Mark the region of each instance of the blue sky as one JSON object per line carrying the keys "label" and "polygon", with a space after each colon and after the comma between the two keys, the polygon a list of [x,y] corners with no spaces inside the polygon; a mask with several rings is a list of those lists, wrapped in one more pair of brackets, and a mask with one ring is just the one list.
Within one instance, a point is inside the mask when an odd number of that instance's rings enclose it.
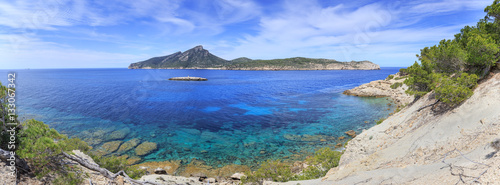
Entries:
{"label": "blue sky", "polygon": [[113,0],[100,1],[70,0],[0,0],[0,69],[46,68],[125,68],[131,63],[188,49],[201,44],[213,54],[228,60],[240,57],[248,57],[254,59],[266,59],[296,57],[327,58],[341,61],[362,60],[370,60],[382,66],[409,67],[416,59],[415,55],[422,47],[435,45],[442,39],[451,39],[464,25],[473,25],[486,14],[482,10],[494,0],[435,0],[385,1],[362,0],[358,1],[336,0],[315,1],[311,0],[292,0],[288,1],[252,0]]}

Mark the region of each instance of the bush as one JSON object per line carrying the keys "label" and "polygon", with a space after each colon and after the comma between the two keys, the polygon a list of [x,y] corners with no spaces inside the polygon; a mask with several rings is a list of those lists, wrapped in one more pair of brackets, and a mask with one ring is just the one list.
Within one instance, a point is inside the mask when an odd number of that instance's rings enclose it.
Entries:
{"label": "bush", "polygon": [[[7,88],[5,85],[4,87],[0,81],[0,138],[0,148],[7,150],[16,151],[20,142],[18,137],[14,137],[16,138],[12,141],[16,144],[11,144],[10,135],[10,130],[12,129],[10,125],[7,125],[7,123],[17,123],[17,126],[13,128],[13,129],[17,135],[21,129],[21,125],[20,125],[16,115],[9,115],[9,109],[15,109],[16,108],[8,105],[8,100],[9,96],[7,96],[13,92],[11,91],[16,89],[12,88]],[[11,93],[8,93],[10,89]]]}
{"label": "bush", "polygon": [[302,175],[298,175],[295,179],[302,180],[314,179],[319,178],[325,176],[328,171],[329,170],[334,167],[337,167],[339,163],[342,152],[332,150],[329,148],[325,147],[316,151],[313,157],[307,159],[306,161],[310,166],[303,170]]}
{"label": "bush", "polygon": [[291,170],[291,166],[289,164],[281,162],[280,160],[267,160],[261,164],[258,170],[247,176],[246,178],[242,179],[243,184],[244,183],[251,182],[259,182],[265,180],[271,180],[277,182],[285,182],[293,179],[293,174]]}
{"label": "bush", "polygon": [[402,68],[400,69],[399,70],[399,74],[401,77],[404,76],[408,75],[406,68]]}
{"label": "bush", "polygon": [[378,120],[376,122],[377,126],[378,125],[382,123],[386,118],[382,118]]}
{"label": "bush", "polygon": [[60,171],[62,166],[62,162],[63,156],[59,154],[64,150],[60,141],[67,138],[63,135],[59,134],[56,130],[50,128],[42,122],[31,119],[23,123],[23,129],[18,136],[20,139],[20,143],[19,148],[16,153],[22,158],[26,159],[32,169],[37,177],[42,177],[48,174],[52,171]]}
{"label": "bush", "polygon": [[322,177],[332,168],[338,166],[342,152],[332,150],[332,149],[326,147],[320,149],[316,151],[312,157],[310,157],[305,161],[309,166],[305,169],[299,174],[293,174],[291,168],[292,167],[290,164],[282,162],[279,160],[270,160],[263,162],[260,166],[258,170],[252,173],[248,172],[245,174],[251,174],[241,180],[244,183],[257,182],[261,182],[264,180],[271,180],[277,182],[284,182],[292,180],[303,180],[314,179]]}
{"label": "bush", "polygon": [[394,75],[389,75],[386,79],[386,80],[390,80],[394,78]]}
{"label": "bush", "polygon": [[393,84],[390,86],[392,89],[397,89],[397,88],[402,86],[404,84],[400,82],[397,82]]}
{"label": "bush", "polygon": [[398,80],[407,78],[407,76],[399,76],[401,77],[396,77],[395,80]]}
{"label": "bush", "polygon": [[491,67],[495,65],[495,64],[498,59],[497,53],[499,52],[499,47],[491,37],[487,35],[483,34],[475,33],[471,33],[471,36],[468,41],[466,49],[467,50],[468,58],[467,60],[468,70],[471,73],[475,74],[482,78],[488,73]]}
{"label": "bush", "polygon": [[476,87],[478,78],[475,74],[470,75],[466,73],[462,73],[456,77],[449,77],[441,75],[438,78],[437,82],[438,84],[436,88],[435,87],[436,98],[450,106],[454,106],[457,105],[465,100],[470,97],[473,93],[471,88]]}
{"label": "bush", "polygon": [[426,62],[422,62],[422,66],[416,62],[413,65],[407,68],[407,73],[408,71],[409,77],[403,82],[409,87],[406,91],[406,93],[411,95],[415,95],[418,97],[422,96],[429,92],[430,92],[431,89],[430,84],[432,83],[432,79],[430,78],[432,71],[430,68],[430,65]]}

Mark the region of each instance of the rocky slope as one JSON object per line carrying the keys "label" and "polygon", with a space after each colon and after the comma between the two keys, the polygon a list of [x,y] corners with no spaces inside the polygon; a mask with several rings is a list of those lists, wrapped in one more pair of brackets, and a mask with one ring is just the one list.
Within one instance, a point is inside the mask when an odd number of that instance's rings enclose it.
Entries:
{"label": "rocky slope", "polygon": [[189,69],[196,68],[219,68],[228,64],[230,62],[216,56],[212,54],[201,46],[197,46],[193,48],[184,52],[177,52],[173,54],[165,56],[160,57],[156,57],[140,62],[130,64],[129,69],[141,69],[164,68]]}
{"label": "rocky slope", "polygon": [[404,76],[400,76],[400,72],[396,74],[394,74],[392,79],[381,80],[373,81],[369,83],[363,84],[359,86],[349,90],[344,91],[343,94],[356,96],[367,97],[389,97],[393,99],[393,101],[399,105],[404,105],[409,103],[413,101],[414,97],[406,94],[405,91],[408,87],[402,82],[406,79]]}
{"label": "rocky slope", "polygon": [[197,46],[184,52],[179,52],[169,55],[160,57],[156,57],[143,61],[130,64],[128,68],[131,69],[210,69],[233,70],[377,70],[381,68],[378,65],[368,61],[364,61],[340,62],[335,60],[325,59],[315,59],[300,57],[282,59],[266,60],[254,60],[243,57],[232,60],[226,60],[212,54],[201,46]]}
{"label": "rocky slope", "polygon": [[500,184],[500,157],[499,146],[492,146],[492,142],[498,141],[500,137],[500,74],[498,70],[489,75],[488,80],[483,80],[474,91],[474,95],[457,107],[450,110],[439,104],[425,108],[419,111],[419,109],[436,101],[432,93],[428,94],[404,109],[385,120],[384,122],[365,131],[349,142],[338,167],[331,169],[323,179],[323,183],[342,184],[470,184],[474,183],[487,184]]}

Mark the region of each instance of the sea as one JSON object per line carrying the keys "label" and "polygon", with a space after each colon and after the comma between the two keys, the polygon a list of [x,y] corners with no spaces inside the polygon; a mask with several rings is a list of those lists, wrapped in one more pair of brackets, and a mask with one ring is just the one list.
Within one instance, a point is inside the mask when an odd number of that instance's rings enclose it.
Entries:
{"label": "sea", "polygon": [[[7,74],[11,72],[16,73],[16,98],[17,112],[22,120],[33,119],[42,121],[58,131],[71,137],[79,137],[93,146],[93,150],[103,151],[107,155],[125,155],[141,158],[136,162],[180,160],[184,165],[195,159],[204,161],[209,166],[220,167],[230,164],[245,165],[254,167],[264,160],[273,159],[302,160],[319,148],[328,147],[341,150],[344,143],[351,138],[344,133],[352,129],[357,133],[376,125],[376,120],[386,117],[396,108],[389,98],[370,98],[342,95],[343,91],[371,81],[384,79],[390,74],[396,73],[401,68],[393,67],[384,67],[379,70],[274,71],[193,70],[142,69],[136,70],[119,68],[109,69],[42,69],[0,70],[0,80],[4,85],[8,83]],[[112,141],[127,141],[135,139],[141,142],[152,142],[157,144],[157,148],[138,157],[135,149],[108,151],[102,148],[103,144]],[[181,76],[203,77],[209,81],[169,81],[168,78]]]}

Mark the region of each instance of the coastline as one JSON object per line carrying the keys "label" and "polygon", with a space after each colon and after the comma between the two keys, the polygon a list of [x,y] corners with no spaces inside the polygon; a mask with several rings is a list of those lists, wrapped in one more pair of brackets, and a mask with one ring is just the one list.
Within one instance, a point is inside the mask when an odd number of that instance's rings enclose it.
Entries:
{"label": "coastline", "polygon": [[347,149],[342,156],[338,167],[332,168],[324,178],[322,182],[331,182],[337,184],[352,184],[358,182],[373,184],[393,183],[398,184],[431,184],[436,183],[438,178],[441,183],[447,184],[459,182],[476,182],[486,184],[500,182],[500,156],[490,144],[499,139],[500,127],[500,112],[494,110],[500,110],[500,74],[498,69],[475,88],[473,96],[454,109],[444,109],[439,104],[420,110],[424,106],[432,104],[436,101],[432,92],[427,94],[388,118],[380,124],[362,132],[354,139],[349,141]]}
{"label": "coastline", "polygon": [[288,69],[278,68],[157,68],[146,67],[142,68],[128,68],[131,69],[135,69],[133,70],[140,69],[182,69],[201,70],[226,70],[245,71],[316,71],[320,70],[324,71],[331,70],[380,70],[380,68],[372,69],[366,69],[346,68],[339,68],[341,69],[335,68],[292,68]]}
{"label": "coastline", "polygon": [[383,80],[378,80],[366,83],[352,89],[346,90],[342,93],[344,94],[353,96],[366,97],[378,97],[376,98],[385,97],[389,97],[400,107],[404,106],[410,103],[414,100],[414,96],[405,94],[405,91],[409,88],[403,83],[407,76],[403,76],[398,72]]}

